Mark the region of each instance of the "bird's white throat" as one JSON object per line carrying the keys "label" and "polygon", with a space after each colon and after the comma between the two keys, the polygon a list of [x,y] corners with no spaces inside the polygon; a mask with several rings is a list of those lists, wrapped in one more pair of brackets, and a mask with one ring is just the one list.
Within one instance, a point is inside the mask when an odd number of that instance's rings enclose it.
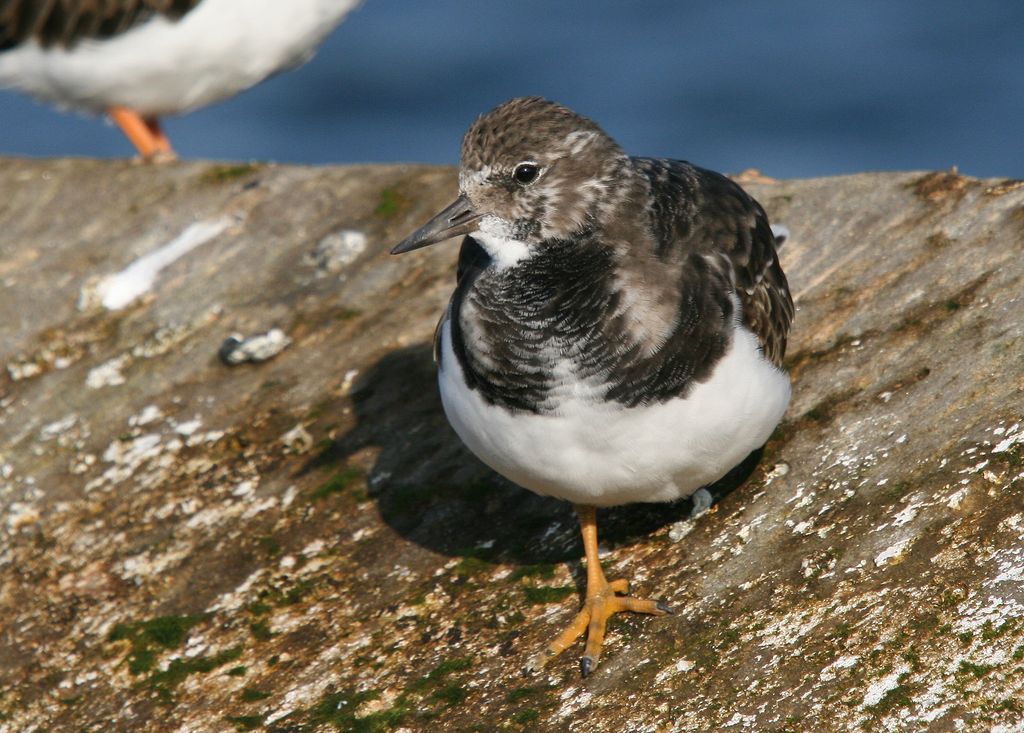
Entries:
{"label": "bird's white throat", "polygon": [[471,235],[488,254],[494,267],[499,270],[516,264],[532,256],[534,250],[528,243],[518,240],[511,236],[506,223],[497,217],[490,215],[481,218],[479,229]]}

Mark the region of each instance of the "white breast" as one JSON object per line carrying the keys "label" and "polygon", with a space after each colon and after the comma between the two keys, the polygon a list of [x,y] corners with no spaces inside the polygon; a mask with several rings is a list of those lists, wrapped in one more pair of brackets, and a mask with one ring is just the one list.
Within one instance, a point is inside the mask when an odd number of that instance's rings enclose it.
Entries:
{"label": "white breast", "polygon": [[126,106],[146,115],[162,115],[186,112],[236,94],[275,73],[305,61],[358,0],[205,0],[176,23],[159,17],[110,39],[81,41],[71,49],[41,48],[34,40],[0,54],[0,86],[12,87],[58,105],[98,113],[114,105]]}
{"label": "white breast", "polygon": [[592,385],[581,384],[575,396],[573,382],[565,381],[559,388],[561,403],[556,414],[515,413],[485,402],[478,392],[467,388],[451,344],[448,322],[442,328],[439,385],[446,416],[460,437],[481,460],[507,478],[535,492],[578,503],[602,506],[636,502],[668,501],[689,496],[699,488],[718,479],[765,442],[786,411],[791,392],[788,376],[764,359],[751,332],[737,325],[731,347],[706,382],[694,385],[686,398],[635,408],[594,401]]}

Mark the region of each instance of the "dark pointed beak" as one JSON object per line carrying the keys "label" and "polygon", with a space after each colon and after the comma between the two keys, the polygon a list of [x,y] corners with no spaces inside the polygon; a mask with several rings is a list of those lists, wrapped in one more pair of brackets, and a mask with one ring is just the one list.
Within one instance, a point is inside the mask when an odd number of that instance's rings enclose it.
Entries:
{"label": "dark pointed beak", "polygon": [[468,199],[464,196],[459,196],[455,201],[391,250],[391,254],[400,254],[441,242],[451,238],[467,234],[475,230],[481,216],[474,212]]}

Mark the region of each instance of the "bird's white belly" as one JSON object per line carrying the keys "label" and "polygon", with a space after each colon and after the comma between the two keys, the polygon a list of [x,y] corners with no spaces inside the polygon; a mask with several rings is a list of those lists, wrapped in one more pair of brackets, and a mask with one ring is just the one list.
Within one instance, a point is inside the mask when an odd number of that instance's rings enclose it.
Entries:
{"label": "bird's white belly", "polygon": [[12,87],[59,105],[99,113],[114,105],[126,106],[148,115],[178,114],[232,96],[278,71],[305,61],[357,0],[206,0],[176,23],[158,17],[111,39],[79,41],[72,49],[42,48],[32,40],[0,54],[0,86]]}
{"label": "bird's white belly", "polygon": [[571,384],[562,386],[560,407],[554,415],[513,412],[488,403],[466,385],[451,344],[448,322],[442,327],[439,384],[443,405],[450,423],[471,451],[494,470],[527,489],[576,503],[605,506],[636,502],[668,501],[689,496],[699,488],[718,479],[766,441],[784,414],[791,392],[788,376],[763,358],[753,334],[737,325],[731,346],[707,381],[692,386],[686,398],[633,408],[595,401],[585,385],[574,398]]}

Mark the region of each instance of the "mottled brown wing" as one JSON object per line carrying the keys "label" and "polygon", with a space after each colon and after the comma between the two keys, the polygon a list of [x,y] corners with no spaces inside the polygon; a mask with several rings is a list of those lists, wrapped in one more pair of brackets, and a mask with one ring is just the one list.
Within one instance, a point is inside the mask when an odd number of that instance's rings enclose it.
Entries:
{"label": "mottled brown wing", "polygon": [[155,14],[161,14],[176,21],[199,4],[202,0],[0,0],[0,52],[32,38],[44,46],[70,47],[82,39],[111,37]]}
{"label": "mottled brown wing", "polygon": [[721,174],[677,160],[637,158],[634,163],[650,180],[653,198],[657,256],[670,258],[689,253],[699,253],[720,261],[722,268],[730,271],[731,279],[741,304],[743,321],[757,337],[767,358],[777,365],[781,365],[794,312],[794,307],[788,284],[777,255],[775,239],[763,208],[737,184]]}
{"label": "mottled brown wing", "polygon": [[781,267],[775,245],[775,239],[765,213],[759,204],[751,198],[754,209],[754,226],[746,231],[740,231],[733,248],[728,251],[735,277],[736,290],[742,304],[744,321],[757,337],[766,356],[777,366],[781,366],[785,353],[788,336],[795,312],[794,306],[786,277]]}

